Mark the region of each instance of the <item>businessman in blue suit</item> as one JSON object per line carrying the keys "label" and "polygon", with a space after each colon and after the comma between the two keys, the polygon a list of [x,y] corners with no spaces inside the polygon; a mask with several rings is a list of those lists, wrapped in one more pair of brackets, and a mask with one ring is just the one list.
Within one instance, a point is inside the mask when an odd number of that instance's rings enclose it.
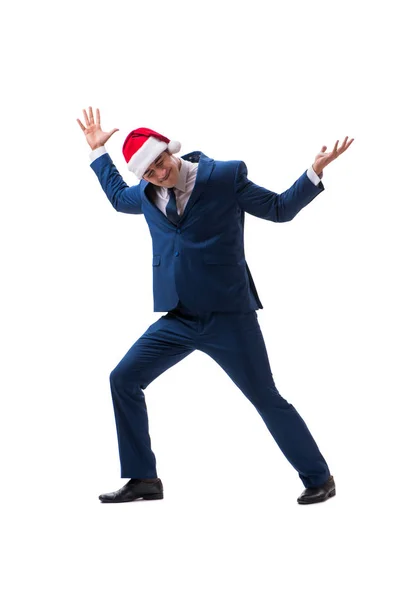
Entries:
{"label": "businessman in blue suit", "polygon": [[85,125],[77,119],[91,148],[91,166],[111,204],[117,211],[145,216],[152,237],[154,312],[167,312],[153,323],[134,344],[110,374],[110,385],[116,423],[122,478],[131,478],[120,490],[98,496],[102,502],[125,502],[137,499],[163,499],[163,485],[156,471],[156,459],[151,447],[144,391],[155,378],[196,350],[203,351],[217,362],[255,407],[284,455],[296,470],[305,487],[297,500],[300,505],[322,502],[336,494],[335,483],[327,464],[304,421],[294,407],[280,395],[274,383],[256,310],[263,308],[245,258],[243,241],[245,212],[275,222],[287,222],[324,190],[322,182],[323,168],[345,151],[353,141],[346,137],[340,148],[337,141],[332,152],[327,153],[324,145],[311,167],[285,192],[278,194],[257,185],[248,179],[245,162],[237,160],[217,161],[196,150],[177,158],[180,144],[148,128],[140,128],[130,132],[123,145],[123,152],[128,168],[141,181],[136,186],[127,186],[103,145],[117,129],[107,132],[101,130],[100,111],[96,108],[96,120],[90,106],[88,112],[83,110]]}

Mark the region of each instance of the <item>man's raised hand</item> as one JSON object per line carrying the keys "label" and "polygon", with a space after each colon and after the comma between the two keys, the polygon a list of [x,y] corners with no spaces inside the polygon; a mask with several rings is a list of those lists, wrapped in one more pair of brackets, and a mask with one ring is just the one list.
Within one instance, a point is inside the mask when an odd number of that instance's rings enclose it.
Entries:
{"label": "man's raised hand", "polygon": [[347,150],[354,140],[354,138],[347,142],[349,136],[346,136],[344,141],[338,149],[339,140],[337,140],[334,147],[332,151],[326,154],[327,147],[325,146],[322,147],[320,153],[316,157],[314,162],[312,166],[314,170],[317,175],[321,176],[323,169],[340,155]]}
{"label": "man's raised hand", "polygon": [[89,107],[89,116],[84,108],[83,111],[86,127],[82,123],[78,118],[77,121],[85,135],[88,143],[92,150],[104,145],[108,140],[112,134],[119,130],[118,128],[114,128],[111,132],[106,132],[102,131],[100,121],[100,113],[99,109],[96,109],[96,122],[94,119],[93,114],[92,107]]}

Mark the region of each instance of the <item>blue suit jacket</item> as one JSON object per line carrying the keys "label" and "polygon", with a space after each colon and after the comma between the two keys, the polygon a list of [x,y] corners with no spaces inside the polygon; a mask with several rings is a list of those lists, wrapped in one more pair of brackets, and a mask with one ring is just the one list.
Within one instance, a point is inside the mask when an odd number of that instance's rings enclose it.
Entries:
{"label": "blue suit jacket", "polygon": [[178,225],[173,224],[151,200],[148,192],[152,184],[142,179],[139,184],[130,187],[126,184],[107,153],[90,163],[103,189],[114,208],[120,212],[144,215],[151,233],[153,245],[153,280],[154,312],[172,311],[179,300],[190,309],[200,312],[223,311],[248,311],[263,308],[245,259],[244,248],[244,218],[246,212],[258,217],[276,222],[288,222],[324,189],[322,182],[317,186],[311,182],[306,172],[285,192],[278,194],[257,185],[247,178],[247,168],[245,162],[236,160],[224,161],[213,160],[200,151],[194,151],[181,157],[186,160],[199,163],[194,188]]}

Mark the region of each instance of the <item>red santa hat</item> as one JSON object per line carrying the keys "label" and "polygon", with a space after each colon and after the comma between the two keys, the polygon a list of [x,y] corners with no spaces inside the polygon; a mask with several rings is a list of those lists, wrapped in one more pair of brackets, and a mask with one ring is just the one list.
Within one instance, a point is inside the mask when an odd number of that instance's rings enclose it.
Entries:
{"label": "red santa hat", "polygon": [[181,148],[180,142],[176,141],[172,141],[166,137],[148,128],[138,128],[129,133],[124,142],[122,151],[128,166],[128,169],[134,173],[140,180],[149,166],[163,151],[167,150],[172,154],[178,152]]}

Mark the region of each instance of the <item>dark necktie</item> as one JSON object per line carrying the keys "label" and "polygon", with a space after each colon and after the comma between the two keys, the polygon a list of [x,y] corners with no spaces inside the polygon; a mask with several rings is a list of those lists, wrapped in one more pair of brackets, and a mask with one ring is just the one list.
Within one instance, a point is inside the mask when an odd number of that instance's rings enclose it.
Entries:
{"label": "dark necktie", "polygon": [[173,188],[167,188],[168,190],[169,196],[169,200],[166,207],[167,218],[175,224],[177,224],[180,218],[177,211],[176,198]]}

